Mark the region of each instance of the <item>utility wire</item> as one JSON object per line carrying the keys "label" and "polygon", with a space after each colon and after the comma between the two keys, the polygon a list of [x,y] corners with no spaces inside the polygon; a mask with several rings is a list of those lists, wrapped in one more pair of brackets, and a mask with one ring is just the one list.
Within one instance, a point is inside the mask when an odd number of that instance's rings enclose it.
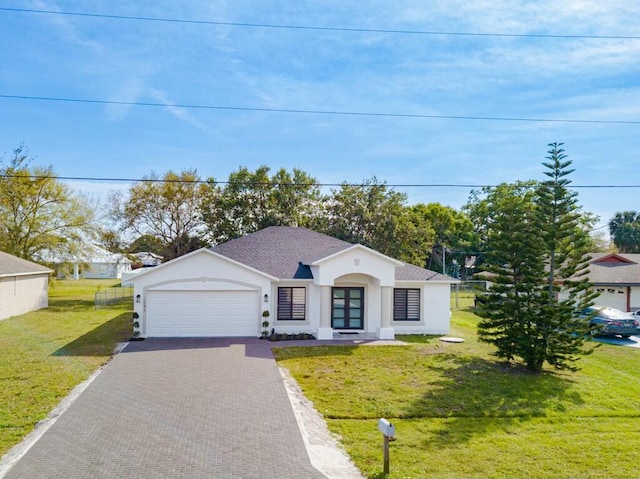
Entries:
{"label": "utility wire", "polygon": [[336,27],[328,27],[304,25],[270,24],[262,23],[228,22],[200,20],[194,20],[160,17],[133,16],[79,12],[0,7],[0,11],[84,17],[137,21],[173,23],[237,27],[283,29],[321,31],[397,34],[412,35],[449,36],[488,37],[560,39],[591,39],[640,40],[640,36],[626,35],[585,35],[553,34],[536,34],[532,33],[524,34],[439,31],[394,29],[379,29]]}
{"label": "utility wire", "polygon": [[[132,183],[137,182],[164,183],[207,184],[205,183],[222,184],[233,184],[238,183],[250,186],[307,186],[330,187],[352,186],[355,187],[379,187],[381,186],[393,188],[435,188],[439,187],[454,188],[494,188],[499,185],[477,184],[430,183],[406,184],[392,184],[382,183],[378,184],[358,183],[288,183],[280,182],[276,183],[268,182],[260,182],[212,181],[199,179],[195,180],[152,178],[119,178],[42,175],[2,174],[0,179],[25,178],[37,180],[45,180],[52,179],[68,181],[122,182]],[[640,184],[635,185],[569,185],[568,188],[603,189],[622,188],[626,189],[633,188],[640,188]]]}
{"label": "utility wire", "polygon": [[174,104],[154,102],[126,101],[119,101],[72,98],[0,94],[0,98],[7,99],[75,103],[111,105],[174,108],[233,111],[242,111],[276,113],[325,115],[344,116],[380,117],[426,119],[440,119],[482,121],[525,122],[550,123],[606,124],[640,125],[640,120],[592,120],[507,117],[457,115],[418,114],[377,112],[366,112],[331,110],[289,109],[213,105],[189,104]]}

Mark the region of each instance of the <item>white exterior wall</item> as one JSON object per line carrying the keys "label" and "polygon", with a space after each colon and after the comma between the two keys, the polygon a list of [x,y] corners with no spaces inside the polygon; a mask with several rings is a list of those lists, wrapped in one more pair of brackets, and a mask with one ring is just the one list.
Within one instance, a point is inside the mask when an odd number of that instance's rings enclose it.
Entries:
{"label": "white exterior wall", "polygon": [[34,311],[48,306],[48,273],[42,274],[14,276],[4,277],[0,278],[0,320]]}
{"label": "white exterior wall", "polygon": [[[58,279],[68,278],[77,279],[81,278],[86,279],[121,279],[124,273],[131,271],[131,263],[122,262],[124,263],[88,263],[83,265],[77,263],[68,265],[64,265],[58,269]],[[78,270],[78,278],[75,277],[75,271]]]}
{"label": "white exterior wall", "polygon": [[81,276],[86,279],[109,279],[114,278],[121,279],[123,272],[131,270],[131,263],[89,263],[82,271]]}
{"label": "white exterior wall", "polygon": [[419,283],[403,282],[396,285],[399,288],[421,288],[421,322],[399,321],[392,321],[396,334],[448,334],[450,329],[450,319],[451,315],[450,304],[450,283]]}

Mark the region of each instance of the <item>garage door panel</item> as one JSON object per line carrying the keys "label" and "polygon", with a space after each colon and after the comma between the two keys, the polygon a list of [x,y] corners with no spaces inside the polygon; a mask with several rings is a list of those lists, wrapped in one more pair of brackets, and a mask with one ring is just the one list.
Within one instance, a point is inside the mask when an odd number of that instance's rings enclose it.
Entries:
{"label": "garage door panel", "polygon": [[625,311],[627,310],[627,302],[626,289],[622,287],[599,287],[595,289],[599,293],[599,297],[595,300],[597,304],[604,305]]}
{"label": "garage door panel", "polygon": [[259,294],[255,291],[154,291],[147,294],[146,335],[150,337],[197,337],[254,336],[259,333]]}

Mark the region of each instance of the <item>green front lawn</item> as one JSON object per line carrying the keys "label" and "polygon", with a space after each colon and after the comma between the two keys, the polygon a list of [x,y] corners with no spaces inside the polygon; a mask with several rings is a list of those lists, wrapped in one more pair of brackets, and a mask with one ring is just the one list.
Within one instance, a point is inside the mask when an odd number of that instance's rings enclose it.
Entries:
{"label": "green front lawn", "polygon": [[369,477],[382,477],[382,436],[377,430],[377,420],[383,416],[395,424],[398,440],[391,443],[391,477],[424,478],[622,478],[639,477],[636,460],[640,442],[640,349],[603,345],[580,360],[581,371],[577,373],[558,373],[549,371],[537,376],[495,361],[488,346],[477,342],[475,328],[478,318],[469,309],[454,311],[451,334],[465,339],[464,344],[444,343],[433,337],[412,336],[398,338],[410,341],[409,346],[305,347],[276,349],[279,364],[290,370],[307,396],[325,417],[332,432],[338,435],[357,466]]}
{"label": "green front lawn", "polygon": [[113,280],[82,280],[78,281],[55,281],[51,283],[49,294],[49,308],[0,321],[0,456],[16,444],[68,394],[73,387],[87,378],[110,358],[117,343],[131,337],[131,301],[98,310],[94,309],[94,294],[100,288],[106,288],[119,283]]}

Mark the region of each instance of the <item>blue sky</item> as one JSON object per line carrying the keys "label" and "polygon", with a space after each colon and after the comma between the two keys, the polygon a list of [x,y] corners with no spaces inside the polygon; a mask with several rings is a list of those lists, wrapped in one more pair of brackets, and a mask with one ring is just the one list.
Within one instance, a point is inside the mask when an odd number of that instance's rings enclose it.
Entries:
{"label": "blue sky", "polygon": [[[633,36],[637,39],[558,38],[411,34],[255,27],[97,18],[0,10],[0,95],[233,107],[479,117],[561,119],[634,122],[629,124],[499,121],[381,116],[353,116],[57,102],[0,98],[0,150],[6,157],[17,144],[26,143],[38,164],[51,164],[59,176],[137,178],[150,173],[195,168],[201,176],[224,180],[239,167],[301,168],[323,183],[358,182],[373,175],[389,184],[486,184],[542,178],[542,165],[550,142],[562,142],[577,171],[572,175],[574,185],[640,185],[640,3],[636,1],[397,0],[283,1],[234,0],[150,1],[0,1],[0,8],[9,8],[236,23],[309,26],[385,30],[596,36]],[[606,222],[617,211],[639,208],[640,188],[620,189],[578,189],[581,204]],[[409,202],[438,202],[457,208],[466,202],[470,188],[432,187],[397,187],[409,195]],[[98,195],[123,184],[74,181],[73,189]]]}

